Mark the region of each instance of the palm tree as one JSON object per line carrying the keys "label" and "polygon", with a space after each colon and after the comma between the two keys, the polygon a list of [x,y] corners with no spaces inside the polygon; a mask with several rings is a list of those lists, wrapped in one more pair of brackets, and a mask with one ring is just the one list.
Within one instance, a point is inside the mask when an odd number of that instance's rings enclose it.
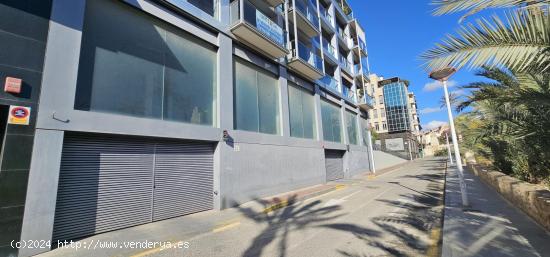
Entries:
{"label": "palm tree", "polygon": [[[457,108],[462,111],[465,107],[471,106],[473,110],[463,115],[467,116],[463,120],[466,125],[458,125],[459,129],[468,141],[483,155],[493,160],[495,166],[506,173],[515,175],[519,178],[533,182],[544,180],[550,181],[550,130],[547,129],[550,125],[550,73],[538,74],[516,74],[505,69],[484,67],[477,75],[490,79],[493,82],[476,82],[462,87],[472,90],[470,95]],[[470,125],[476,123],[474,127]]]}
{"label": "palm tree", "polygon": [[461,17],[460,21],[462,21],[471,15],[475,14],[483,10],[490,8],[499,8],[522,7],[540,7],[545,5],[549,3],[549,0],[433,0],[431,4],[437,6],[433,13],[438,16],[453,13],[466,11],[468,12]]}
{"label": "palm tree", "polygon": [[473,68],[484,66],[494,67],[503,66],[518,72],[529,71],[540,73],[550,71],[550,20],[548,14],[548,8],[550,0],[434,0],[433,4],[438,5],[434,12],[437,15],[468,10],[466,16],[487,8],[518,6],[522,7],[527,6],[529,8],[519,8],[505,14],[505,20],[494,14],[490,19],[477,19],[475,23],[471,23],[461,26],[455,35],[447,35],[443,41],[421,55],[421,59],[426,61],[425,66],[429,69],[439,69],[450,65],[459,68],[466,66]]}

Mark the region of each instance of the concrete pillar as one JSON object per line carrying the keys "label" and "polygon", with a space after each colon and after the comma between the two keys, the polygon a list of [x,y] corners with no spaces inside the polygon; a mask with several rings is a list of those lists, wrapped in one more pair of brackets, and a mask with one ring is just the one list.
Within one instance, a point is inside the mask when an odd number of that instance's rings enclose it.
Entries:
{"label": "concrete pillar", "polygon": [[282,136],[290,137],[290,120],[288,96],[288,90],[287,71],[284,66],[280,65],[279,70],[280,77],[279,78],[279,96],[280,94],[279,103],[279,110],[281,121],[280,127],[281,127]]}
{"label": "concrete pillar", "polygon": [[[34,141],[33,154],[29,176],[21,236],[21,241],[52,240],[59,175],[64,133],[63,131],[55,130],[51,130],[37,129]],[[19,257],[26,257],[49,251],[51,249],[43,248],[21,248],[19,251]]]}
{"label": "concrete pillar", "polygon": [[218,36],[219,49],[218,54],[218,65],[217,112],[217,119],[219,128],[228,131],[229,137],[229,141],[223,141],[223,135],[220,135],[220,141],[215,149],[214,158],[214,209],[219,210],[224,208],[223,199],[224,194],[223,177],[227,169],[231,169],[231,153],[233,150],[232,137],[231,137],[234,126],[233,104],[234,100],[233,95],[234,90],[233,51],[233,46],[232,39],[221,33]]}
{"label": "concrete pillar", "polygon": [[320,85],[315,85],[314,105],[315,105],[315,115],[317,140],[322,141],[324,141],[324,137],[322,119],[321,101],[322,101],[320,96],[321,90],[319,86]]}

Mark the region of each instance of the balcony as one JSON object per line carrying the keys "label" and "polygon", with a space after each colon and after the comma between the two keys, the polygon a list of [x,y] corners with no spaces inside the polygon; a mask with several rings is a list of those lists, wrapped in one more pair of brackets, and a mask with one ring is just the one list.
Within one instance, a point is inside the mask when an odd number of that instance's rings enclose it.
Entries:
{"label": "balcony", "polygon": [[283,29],[267,15],[259,10],[251,3],[247,0],[238,0],[231,3],[231,15],[232,23],[231,32],[241,41],[254,48],[266,53],[273,58],[279,58],[283,57],[289,53],[285,46],[285,39]]}
{"label": "balcony", "polygon": [[374,108],[374,98],[371,96],[367,94],[364,94],[359,100],[358,106],[365,111],[369,111],[369,110]]}
{"label": "balcony", "polygon": [[338,63],[338,61],[336,51],[334,47],[324,38],[323,39],[323,47],[325,55],[327,58],[324,59],[332,63],[330,64],[337,65]]}
{"label": "balcony", "polygon": [[289,18],[292,23],[297,24],[298,29],[304,33],[308,37],[312,37],[320,35],[319,20],[317,13],[317,8],[312,4],[310,0],[294,0],[294,7],[292,4],[289,13]]}
{"label": "balcony", "polygon": [[344,72],[345,72],[352,77],[354,74],[352,72],[352,67],[353,67],[349,61],[344,57],[341,54],[340,59],[340,66]]}
{"label": "balcony", "polygon": [[336,29],[335,22],[334,18],[323,5],[319,5],[320,13],[322,18],[321,20],[326,27],[327,27],[333,32],[335,32]]}
{"label": "balcony", "polygon": [[338,35],[337,37],[341,46],[342,46],[347,50],[351,50],[353,46],[353,43],[348,33],[343,29],[339,27],[337,30],[338,30]]}
{"label": "balcony", "polygon": [[292,48],[292,56],[288,64],[292,69],[306,77],[314,81],[320,79],[324,74],[322,61],[321,57],[317,53],[318,49],[308,47],[303,43],[298,41],[298,45],[295,41],[291,42]]}
{"label": "balcony", "polygon": [[283,0],[266,0],[266,1],[270,6],[275,7],[281,4],[284,4],[285,1]]}
{"label": "balcony", "polygon": [[336,5],[336,11],[343,20],[344,23],[348,23],[349,21],[353,20],[353,13],[350,7],[345,0],[336,0],[335,3],[336,1],[335,7]]}
{"label": "balcony", "polygon": [[325,88],[339,95],[341,94],[340,83],[330,75],[327,75],[320,79],[320,81],[324,88]]}
{"label": "balcony", "polygon": [[366,45],[363,41],[363,40],[359,38],[358,40],[354,42],[354,51],[355,51],[357,55],[363,56],[367,56],[367,49]]}
{"label": "balcony", "polygon": [[342,95],[344,99],[352,103],[354,103],[356,102],[355,97],[355,92],[349,88],[345,86],[343,86],[342,89]]}

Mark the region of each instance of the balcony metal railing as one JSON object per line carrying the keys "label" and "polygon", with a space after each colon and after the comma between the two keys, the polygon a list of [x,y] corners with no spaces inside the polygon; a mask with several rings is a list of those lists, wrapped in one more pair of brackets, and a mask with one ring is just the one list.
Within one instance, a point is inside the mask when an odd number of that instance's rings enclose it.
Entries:
{"label": "balcony metal railing", "polygon": [[308,0],[304,0],[308,3],[304,3],[303,0],[294,0],[297,10],[303,14],[313,25],[316,29],[319,29],[319,19],[317,15],[317,8]]}
{"label": "balcony metal railing", "polygon": [[337,58],[336,51],[334,47],[325,39],[323,37],[323,45],[324,49],[327,53],[335,58]]}
{"label": "balcony metal railing", "polygon": [[[241,20],[252,26],[259,32],[274,42],[278,45],[284,48],[285,46],[285,38],[282,27],[280,26],[267,15],[262,12],[251,3],[247,0],[238,0],[231,3],[231,18],[232,24],[237,22]],[[243,13],[241,15],[241,3],[243,4],[242,9]]]}
{"label": "balcony metal railing", "polygon": [[[308,63],[320,71],[322,71],[323,70],[321,57],[316,53],[315,49],[310,48],[301,42],[298,41],[298,49],[297,54],[295,50],[294,52],[294,56],[299,58]],[[292,43],[295,48],[295,45],[294,40]]]}

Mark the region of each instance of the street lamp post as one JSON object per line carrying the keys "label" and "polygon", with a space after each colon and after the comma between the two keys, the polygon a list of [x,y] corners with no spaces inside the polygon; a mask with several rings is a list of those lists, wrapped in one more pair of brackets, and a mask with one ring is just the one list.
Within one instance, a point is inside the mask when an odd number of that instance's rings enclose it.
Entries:
{"label": "street lamp post", "polygon": [[462,163],[460,155],[458,141],[455,128],[449,96],[447,85],[448,80],[457,70],[454,68],[449,67],[434,71],[430,73],[429,77],[435,80],[439,81],[443,83],[444,93],[447,109],[453,144],[456,163],[458,169],[460,186],[462,198],[462,204],[464,207],[469,206],[469,203],[467,195],[466,185],[464,179]]}
{"label": "street lamp post", "polygon": [[448,136],[448,133],[445,133],[447,146],[448,155],[449,161],[450,159],[450,163],[451,165],[455,164],[453,162],[451,150]]}

